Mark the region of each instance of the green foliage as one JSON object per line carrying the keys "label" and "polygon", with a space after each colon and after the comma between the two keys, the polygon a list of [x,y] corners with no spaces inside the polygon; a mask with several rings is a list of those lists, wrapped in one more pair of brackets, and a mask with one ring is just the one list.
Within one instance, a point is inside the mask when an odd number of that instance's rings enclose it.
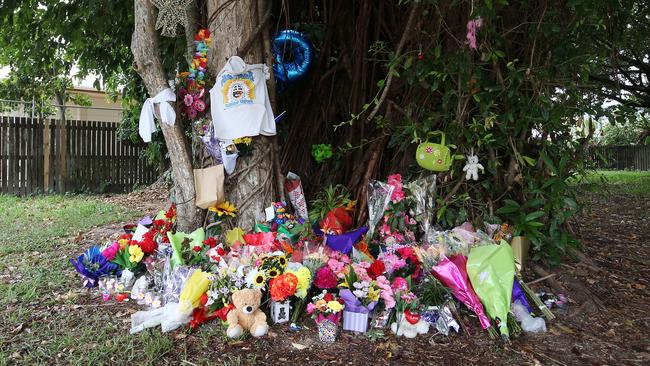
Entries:
{"label": "green foliage", "polygon": [[604,124],[602,131],[602,135],[598,140],[599,145],[616,146],[624,146],[640,144],[647,145],[647,138],[650,137],[650,114],[638,112],[628,116],[626,119],[619,118],[613,119]]}
{"label": "green foliage", "polygon": [[[464,40],[465,33],[456,32],[454,39],[450,35],[451,26],[463,27],[468,18],[451,25],[451,15],[459,11],[460,3],[450,3],[449,8],[422,6],[422,10],[434,23],[431,28],[423,29],[415,36],[419,43],[398,57],[375,44],[370,54],[388,55],[385,66],[405,85],[399,94],[412,96],[401,105],[404,111],[387,124],[383,115],[376,118],[375,127],[391,137],[389,148],[413,154],[414,144],[433,130],[446,132],[447,142],[456,146],[456,153],[466,155],[473,149],[486,169],[478,181],[465,181],[462,169],[464,161],[455,159],[450,172],[439,186],[437,213],[439,224],[448,227],[470,220],[482,228],[482,222],[510,221],[516,234],[524,234],[532,240],[535,258],[557,263],[569,247],[579,244],[565,230],[566,221],[579,211],[574,189],[568,182],[585,173],[583,154],[586,139],[575,139],[572,134],[586,114],[592,118],[629,116],[634,110],[617,105],[607,108],[606,97],[590,77],[604,71],[602,49],[597,49],[585,40],[607,36],[609,26],[614,24],[608,14],[614,9],[622,11],[614,2],[596,2],[592,0],[578,0],[543,8],[534,2],[475,3],[472,18],[479,15],[484,22],[477,32],[478,50],[470,50]],[[361,117],[355,114],[349,124]],[[364,106],[361,115],[369,108]],[[377,104],[377,97],[370,104]]]}
{"label": "green foliage", "polygon": [[333,156],[332,145],[330,144],[316,144],[311,146],[311,152],[312,156],[317,163],[321,164],[328,160]]}
{"label": "green foliage", "polygon": [[334,186],[330,185],[316,195],[313,201],[310,202],[309,218],[312,222],[321,220],[326,216],[328,212],[335,208],[345,206],[351,205],[353,202],[350,197],[351,196],[349,190],[344,185],[336,185]]}

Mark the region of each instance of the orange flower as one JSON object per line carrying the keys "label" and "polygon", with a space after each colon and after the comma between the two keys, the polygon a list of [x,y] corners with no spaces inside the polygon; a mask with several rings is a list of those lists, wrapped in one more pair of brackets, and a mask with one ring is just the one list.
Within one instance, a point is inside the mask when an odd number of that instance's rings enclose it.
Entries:
{"label": "orange flower", "polygon": [[285,273],[275,278],[270,280],[270,294],[273,301],[280,302],[285,301],[287,297],[294,295],[297,289],[298,283],[298,278],[294,274],[290,273]]}

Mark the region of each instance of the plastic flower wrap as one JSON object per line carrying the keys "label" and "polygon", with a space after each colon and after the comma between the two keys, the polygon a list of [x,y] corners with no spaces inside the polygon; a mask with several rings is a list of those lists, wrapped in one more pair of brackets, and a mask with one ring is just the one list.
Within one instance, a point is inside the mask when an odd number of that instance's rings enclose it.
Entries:
{"label": "plastic flower wrap", "polygon": [[84,286],[90,288],[97,286],[99,277],[114,274],[119,275],[121,271],[117,265],[107,260],[102,254],[98,246],[94,246],[90,248],[83,254],[78,257],[76,261],[70,258],[70,262],[76,270],[82,277]]}
{"label": "plastic flower wrap", "polygon": [[193,272],[191,276],[184,285],[179,297],[179,311],[189,315],[193,309],[199,306],[201,297],[208,289],[212,280],[210,273],[204,272],[199,269]]}
{"label": "plastic flower wrap", "polygon": [[167,232],[167,236],[172,247],[172,255],[171,262],[172,268],[178,265],[182,265],[186,263],[186,257],[188,257],[195,246],[201,245],[205,239],[205,233],[203,228],[200,228],[189,234],[179,231],[174,234]]}
{"label": "plastic flower wrap", "polygon": [[341,234],[337,235],[333,234],[325,234],[326,239],[325,241],[326,245],[332,249],[345,254],[350,254],[353,248],[354,244],[360,241],[362,237],[368,230],[364,225],[358,229]]}
{"label": "plastic flower wrap", "polygon": [[476,293],[485,306],[487,312],[492,318],[496,320],[500,331],[503,336],[508,337],[509,333],[507,325],[507,318],[510,308],[515,271],[514,259],[511,247],[503,240],[500,245],[493,244],[476,247],[471,250],[467,262],[467,272]]}
{"label": "plastic flower wrap", "polygon": [[414,212],[417,220],[419,223],[423,233],[423,239],[426,244],[431,244],[433,241],[433,224],[436,196],[436,175],[434,174],[421,178],[406,185],[415,204],[415,208]]}
{"label": "plastic flower wrap", "polygon": [[368,233],[367,237],[372,238],[377,225],[382,218],[390,200],[394,189],[394,187],[379,181],[374,180],[369,182],[367,203],[369,216]]}
{"label": "plastic flower wrap", "polygon": [[490,326],[490,322],[484,311],[483,307],[469,280],[466,268],[467,258],[461,255],[455,255],[450,258],[443,256],[436,266],[432,270],[435,277],[444,285],[451,289],[452,293],[457,299],[463,303],[478,316],[482,328],[487,330]]}

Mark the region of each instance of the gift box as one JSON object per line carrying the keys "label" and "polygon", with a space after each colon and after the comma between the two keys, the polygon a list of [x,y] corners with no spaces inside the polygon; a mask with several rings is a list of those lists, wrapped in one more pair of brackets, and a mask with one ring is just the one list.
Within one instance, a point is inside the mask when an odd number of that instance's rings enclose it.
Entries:
{"label": "gift box", "polygon": [[290,321],[290,303],[288,300],[282,302],[270,301],[271,313],[271,318],[274,323],[284,323]]}
{"label": "gift box", "polygon": [[358,332],[365,333],[368,327],[369,313],[361,313],[343,310],[343,330],[353,331]]}

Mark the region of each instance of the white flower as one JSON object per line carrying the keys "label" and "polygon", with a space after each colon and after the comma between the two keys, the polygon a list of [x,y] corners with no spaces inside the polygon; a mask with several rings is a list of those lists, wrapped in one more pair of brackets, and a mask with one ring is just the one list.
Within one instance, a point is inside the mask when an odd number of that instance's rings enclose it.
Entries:
{"label": "white flower", "polygon": [[252,268],[248,273],[245,278],[247,287],[257,289],[261,289],[266,285],[266,280],[264,272],[260,271],[256,268]]}

